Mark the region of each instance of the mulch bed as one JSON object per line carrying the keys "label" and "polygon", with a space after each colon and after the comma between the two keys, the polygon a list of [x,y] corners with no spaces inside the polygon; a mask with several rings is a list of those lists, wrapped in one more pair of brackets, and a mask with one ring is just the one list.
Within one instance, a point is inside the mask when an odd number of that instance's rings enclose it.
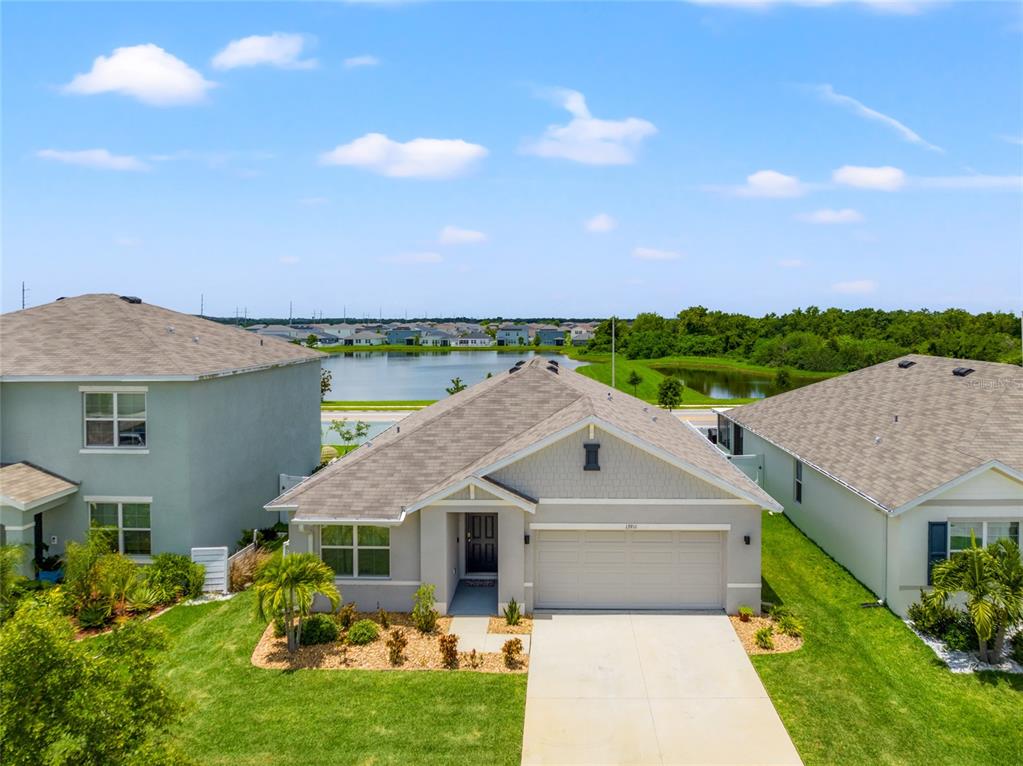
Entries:
{"label": "mulch bed", "polygon": [[[752,655],[785,653],[797,650],[803,645],[803,638],[796,638],[780,633],[775,622],[766,617],[752,616],[748,622],[742,622],[737,615],[730,615],[729,618],[735,631],[748,654]],[[772,637],[774,644],[774,649],[764,649],[756,645],[754,637],[757,630],[768,625],[775,629]]]}
{"label": "mulch bed", "polygon": [[[411,626],[409,615],[404,613],[388,613],[389,630],[381,629],[378,639],[364,646],[348,645],[342,640],[333,643],[302,647],[293,655],[288,653],[286,639],[274,637],[272,624],[267,627],[253,652],[251,660],[256,667],[278,670],[314,669],[411,670],[447,670],[443,664],[438,642],[439,637],[449,631],[451,617],[440,617],[436,633],[424,635]],[[522,655],[520,664],[514,668],[507,668],[501,653],[478,653],[474,656],[469,652],[459,652],[459,670],[493,673],[525,673],[528,668],[528,655]],[[391,666],[386,644],[390,631],[397,627],[402,627],[408,640],[404,653],[405,661],[399,666]],[[359,614],[359,619],[371,619],[379,626],[375,613]]]}
{"label": "mulch bed", "polygon": [[496,634],[517,634],[519,635],[532,633],[533,619],[528,617],[521,617],[518,625],[512,626],[507,624],[505,618],[492,616],[489,621],[488,632]]}

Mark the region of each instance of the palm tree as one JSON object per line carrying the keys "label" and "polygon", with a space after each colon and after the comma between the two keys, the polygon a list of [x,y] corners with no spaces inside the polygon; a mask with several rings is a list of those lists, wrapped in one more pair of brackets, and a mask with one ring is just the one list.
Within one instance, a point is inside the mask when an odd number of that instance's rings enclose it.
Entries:
{"label": "palm tree", "polygon": [[462,391],[467,387],[463,382],[460,377],[456,377],[451,380],[452,386],[445,389],[449,395],[453,395]]}
{"label": "palm tree", "polygon": [[313,554],[307,553],[275,556],[262,565],[256,576],[254,588],[257,600],[257,611],[259,618],[267,622],[279,617],[284,621],[288,652],[297,651],[302,620],[310,613],[315,595],[320,594],[329,600],[333,608],[337,608],[341,599],[340,593],[334,584],[334,571]]}
{"label": "palm tree", "polygon": [[1012,541],[1003,539],[984,548],[977,546],[975,536],[971,533],[971,547],[955,554],[949,559],[934,565],[932,603],[944,605],[955,593],[963,592],[967,599],[966,606],[979,641],[978,657],[982,662],[995,663],[1001,658],[1007,629],[1023,621],[1023,565],[1018,544]]}

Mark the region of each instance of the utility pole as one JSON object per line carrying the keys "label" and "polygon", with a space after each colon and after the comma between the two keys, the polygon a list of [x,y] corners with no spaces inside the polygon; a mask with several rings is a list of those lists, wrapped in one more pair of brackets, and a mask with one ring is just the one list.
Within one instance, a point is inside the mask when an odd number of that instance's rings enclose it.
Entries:
{"label": "utility pole", "polygon": [[289,327],[292,326],[293,322],[293,302],[289,301]]}
{"label": "utility pole", "polygon": [[26,283],[22,280],[21,287],[21,308],[23,311],[26,307],[26,294],[27,290],[26,287]]}
{"label": "utility pole", "polygon": [[204,294],[201,293],[200,306],[200,317],[204,319]]}
{"label": "utility pole", "polygon": [[612,349],[612,374],[611,376],[612,388],[615,388],[615,369],[616,365],[615,356],[615,317],[612,315],[611,321],[612,337],[611,341]]}

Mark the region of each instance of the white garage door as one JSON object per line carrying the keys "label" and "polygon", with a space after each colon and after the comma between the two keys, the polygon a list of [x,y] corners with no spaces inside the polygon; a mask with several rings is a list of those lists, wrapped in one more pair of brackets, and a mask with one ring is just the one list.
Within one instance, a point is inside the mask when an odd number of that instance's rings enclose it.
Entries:
{"label": "white garage door", "polygon": [[536,608],[681,609],[723,608],[724,577],[723,573],[722,532],[644,530],[539,530],[537,536],[534,582]]}

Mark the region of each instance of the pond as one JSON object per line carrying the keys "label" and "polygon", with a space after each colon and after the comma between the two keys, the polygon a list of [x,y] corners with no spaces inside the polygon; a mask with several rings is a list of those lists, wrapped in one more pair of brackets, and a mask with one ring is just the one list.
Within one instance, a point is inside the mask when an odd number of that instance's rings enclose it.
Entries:
{"label": "pond", "polygon": [[[358,351],[337,354],[323,360],[322,367],[332,373],[332,388],[324,398],[328,400],[355,401],[379,401],[438,400],[448,396],[445,388],[450,386],[452,379],[459,377],[465,385],[472,385],[485,379],[488,372],[496,374],[509,368],[520,359],[531,357],[536,352],[526,350],[518,352],[477,351],[425,352],[380,352]],[[561,354],[543,354],[543,356],[558,360],[559,364],[569,370],[584,364]]]}
{"label": "pond", "polygon": [[[354,442],[360,444],[374,438],[378,435],[394,425],[399,420],[386,420],[375,418],[368,423],[369,429],[367,436]],[[341,445],[343,441],[337,431],[330,428],[331,420],[323,419],[321,422],[321,444],[334,444]],[[345,427],[353,430],[358,419],[357,417],[347,418],[347,423]]]}
{"label": "pond", "polygon": [[[764,398],[782,392],[775,384],[774,376],[770,374],[749,372],[733,369],[694,369],[669,365],[651,365],[653,369],[666,375],[674,375],[680,377],[686,386],[712,398],[724,399],[743,398]],[[790,389],[797,388],[815,381],[815,379],[792,375]]]}

